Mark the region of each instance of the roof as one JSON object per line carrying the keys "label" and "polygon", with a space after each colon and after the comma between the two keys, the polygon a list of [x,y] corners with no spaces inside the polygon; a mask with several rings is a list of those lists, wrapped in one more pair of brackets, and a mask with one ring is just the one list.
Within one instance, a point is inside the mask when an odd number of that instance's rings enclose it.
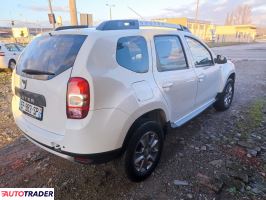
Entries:
{"label": "roof", "polygon": [[[124,20],[111,20],[102,22],[101,24],[96,27],[96,30],[101,31],[120,30],[134,30],[144,28],[151,28],[149,29],[156,28],[162,28],[173,29],[181,31],[190,32],[190,30],[186,27],[182,25],[176,24],[165,23],[161,22],[149,21],[142,21],[131,19],[128,19]],[[85,26],[68,26],[64,27],[60,27],[56,29],[55,30],[55,31],[59,31],[71,29],[86,29],[89,27]]]}

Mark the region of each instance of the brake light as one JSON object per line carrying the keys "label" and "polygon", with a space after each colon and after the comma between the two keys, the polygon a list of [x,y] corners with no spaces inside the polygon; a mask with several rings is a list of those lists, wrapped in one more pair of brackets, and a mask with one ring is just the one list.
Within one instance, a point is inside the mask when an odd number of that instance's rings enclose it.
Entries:
{"label": "brake light", "polygon": [[78,77],[74,77],[69,79],[68,83],[67,94],[67,108],[66,106],[67,113],[67,117],[71,119],[82,119],[86,117],[89,111],[90,103],[90,92],[89,83],[85,79]]}
{"label": "brake light", "polygon": [[5,52],[0,52],[0,56],[5,56]]}

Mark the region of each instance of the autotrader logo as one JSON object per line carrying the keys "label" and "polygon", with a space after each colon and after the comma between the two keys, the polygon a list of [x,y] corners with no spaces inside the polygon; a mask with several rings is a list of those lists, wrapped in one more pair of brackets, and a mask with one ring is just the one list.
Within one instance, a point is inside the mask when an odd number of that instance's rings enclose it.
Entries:
{"label": "autotrader logo", "polygon": [[37,199],[40,200],[54,200],[54,188],[0,188],[0,199],[16,200],[19,199],[24,200],[28,199],[33,200]]}

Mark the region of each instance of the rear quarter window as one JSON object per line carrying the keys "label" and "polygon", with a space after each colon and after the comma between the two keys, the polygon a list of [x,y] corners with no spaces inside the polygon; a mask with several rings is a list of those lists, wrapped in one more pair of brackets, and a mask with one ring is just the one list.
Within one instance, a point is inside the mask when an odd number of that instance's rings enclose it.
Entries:
{"label": "rear quarter window", "polygon": [[116,59],[118,64],[123,67],[134,72],[141,73],[143,73],[148,72],[149,66],[149,59],[146,40],[141,36],[131,36],[127,37],[123,37],[119,39],[117,43],[116,54]]}

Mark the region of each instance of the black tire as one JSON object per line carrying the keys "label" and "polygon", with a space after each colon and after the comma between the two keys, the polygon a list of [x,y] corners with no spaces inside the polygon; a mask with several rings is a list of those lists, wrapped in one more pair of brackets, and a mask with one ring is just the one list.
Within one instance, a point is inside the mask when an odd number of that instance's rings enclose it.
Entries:
{"label": "black tire", "polygon": [[14,60],[10,60],[8,64],[8,68],[11,70],[14,70],[16,63]]}
{"label": "black tire", "polygon": [[234,80],[230,78],[229,78],[222,93],[218,95],[218,99],[217,100],[214,104],[214,108],[218,111],[224,111],[228,109],[231,105],[234,95]]}
{"label": "black tire", "polygon": [[[159,162],[162,153],[164,137],[162,128],[157,122],[153,121],[146,120],[137,127],[134,132],[130,140],[125,153],[124,159],[124,163],[125,171],[128,177],[131,181],[138,182],[142,181],[151,175],[154,170]],[[149,141],[144,149],[143,141]],[[136,158],[140,158],[143,155],[143,159],[138,162]],[[156,146],[152,147],[151,143],[156,143]],[[153,136],[154,142],[150,141]],[[141,165],[138,167],[138,163]],[[147,168],[145,169],[142,168]]]}

